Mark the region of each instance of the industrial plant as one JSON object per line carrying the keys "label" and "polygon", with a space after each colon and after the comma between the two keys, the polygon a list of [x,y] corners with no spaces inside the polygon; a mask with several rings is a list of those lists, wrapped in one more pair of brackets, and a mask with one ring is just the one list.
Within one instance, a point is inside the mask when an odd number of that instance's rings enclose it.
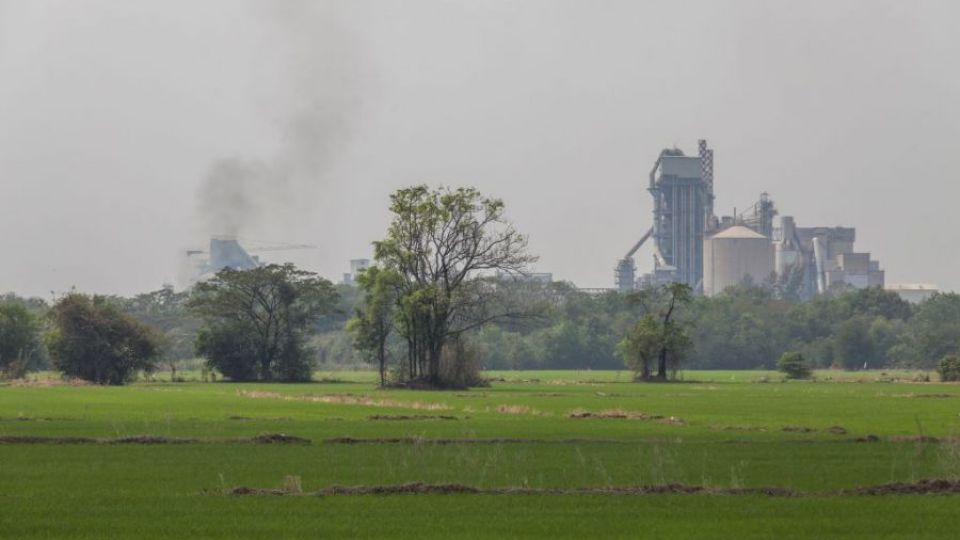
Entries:
{"label": "industrial plant", "polygon": [[[798,227],[793,216],[783,216],[775,226],[778,211],[769,194],[763,192],[757,202],[741,213],[719,217],[715,215],[714,153],[705,140],[699,140],[697,156],[688,156],[678,148],[662,150],[650,171],[647,190],[654,199],[651,226],[618,262],[615,271],[615,287],[622,291],[645,288],[673,282],[685,283],[699,293],[709,296],[717,295],[727,288],[745,283],[766,284],[791,295],[807,299],[837,288],[884,287],[884,272],[870,254],[855,251],[856,229],[844,227]],[[653,244],[652,270],[637,277],[635,254],[648,241]]]}
{"label": "industrial plant", "polygon": [[189,280],[190,284],[206,279],[225,269],[238,270],[248,270],[256,268],[263,264],[259,256],[250,253],[312,249],[316,249],[316,246],[301,244],[271,243],[266,245],[246,248],[236,236],[228,235],[216,235],[209,238],[209,250],[195,249],[186,250],[186,254],[189,265]]}

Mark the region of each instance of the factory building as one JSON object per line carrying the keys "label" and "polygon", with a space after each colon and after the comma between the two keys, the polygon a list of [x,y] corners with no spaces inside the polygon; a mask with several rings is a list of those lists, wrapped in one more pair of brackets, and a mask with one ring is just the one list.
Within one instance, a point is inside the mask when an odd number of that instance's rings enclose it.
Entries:
{"label": "factory building", "polygon": [[936,294],[940,292],[938,286],[933,284],[890,284],[885,287],[886,290],[897,293],[904,301],[916,304],[927,300]]}
{"label": "factory building", "polygon": [[[712,296],[747,279],[759,284],[771,281],[780,289],[803,299],[845,288],[883,287],[885,275],[879,264],[869,253],[855,251],[856,230],[848,227],[797,227],[793,216],[782,217],[779,229],[773,225],[778,211],[769,195],[763,192],[758,201],[743,212],[718,218],[714,213],[714,152],[700,139],[698,157],[689,157],[677,148],[662,150],[649,175],[648,191],[653,199],[653,224],[617,264],[615,272],[615,288],[622,291],[680,282],[691,286],[694,290]],[[649,239],[653,245],[653,270],[637,278],[634,255]]]}
{"label": "factory building", "polygon": [[261,252],[267,252],[306,249],[316,249],[316,246],[297,244],[275,243],[252,248],[245,247],[237,237],[232,235],[220,235],[210,237],[208,250],[198,249],[190,249],[185,252],[188,263],[187,271],[189,275],[185,277],[186,285],[190,286],[196,283],[210,278],[220,271],[227,269],[242,271],[258,268],[264,264],[258,255],[251,255],[250,251]]}
{"label": "factory building", "polygon": [[713,150],[708,147],[705,140],[700,140],[698,156],[692,157],[686,156],[681,149],[663,149],[649,174],[648,191],[653,199],[653,226],[616,265],[616,285],[619,290],[630,290],[636,287],[634,254],[647,240],[652,239],[654,246],[654,260],[652,272],[641,277],[639,281],[647,286],[672,282],[682,282],[696,288],[701,286],[703,275],[703,250],[705,233],[715,220],[713,216]]}
{"label": "factory building", "polygon": [[776,271],[781,283],[790,284],[801,298],[807,298],[841,288],[883,287],[885,275],[878,261],[872,259],[870,253],[859,253],[855,251],[856,229],[844,227],[815,227],[805,228],[797,227],[793,217],[785,216],[781,219],[780,237],[776,244]]}
{"label": "factory building", "polygon": [[370,259],[354,259],[350,261],[350,272],[343,274],[342,284],[351,285],[356,285],[357,279],[360,273],[361,272],[370,266]]}
{"label": "factory building", "polygon": [[727,288],[749,282],[758,284],[770,279],[774,271],[774,246],[771,239],[743,225],[735,225],[710,236],[704,243],[703,293],[707,296],[715,296]]}

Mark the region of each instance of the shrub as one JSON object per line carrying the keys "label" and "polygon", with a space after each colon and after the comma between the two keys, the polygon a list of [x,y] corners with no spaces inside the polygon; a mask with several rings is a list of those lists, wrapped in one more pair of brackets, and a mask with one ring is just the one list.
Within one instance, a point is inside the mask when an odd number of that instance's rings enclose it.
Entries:
{"label": "shrub", "polygon": [[810,378],[812,372],[810,367],[801,353],[797,352],[785,352],[777,362],[778,370],[785,373],[788,379],[805,379]]}
{"label": "shrub", "polygon": [[0,302],[0,378],[20,378],[24,376],[33,358],[37,356],[41,348],[39,337],[39,324],[36,317],[32,314],[22,305],[10,302]]}
{"label": "shrub", "polygon": [[960,355],[947,355],[941,359],[937,367],[937,371],[942,381],[960,381]]}
{"label": "shrub", "polygon": [[54,367],[68,376],[102,384],[122,384],[133,379],[139,371],[152,372],[159,351],[158,338],[154,331],[116,309],[105,297],[84,295],[74,293],[61,298],[52,308],[49,314],[53,328],[46,336]]}
{"label": "shrub", "polygon": [[195,314],[201,317],[205,325],[196,338],[196,353],[207,360],[207,366],[217,370],[234,381],[265,380],[296,381],[309,380],[314,363],[314,352],[305,344],[319,317],[333,312],[339,295],[331,283],[313,273],[299,270],[291,264],[263,266],[244,271],[224,269],[208,280],[196,285],[188,304]]}

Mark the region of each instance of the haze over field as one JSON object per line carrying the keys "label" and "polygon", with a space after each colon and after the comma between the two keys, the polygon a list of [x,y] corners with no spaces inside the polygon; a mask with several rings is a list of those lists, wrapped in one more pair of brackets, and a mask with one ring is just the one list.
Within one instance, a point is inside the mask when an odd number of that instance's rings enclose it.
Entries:
{"label": "haze over field", "polygon": [[675,145],[694,153],[697,138],[706,137],[716,150],[717,212],[746,207],[764,190],[800,225],[856,226],[859,249],[873,252],[887,271],[887,283],[925,281],[960,290],[960,253],[954,247],[960,163],[960,73],[952,67],[960,56],[960,39],[954,29],[960,5],[951,1],[693,2],[452,0],[303,2],[217,0],[164,2],[0,0],[0,289],[40,295],[68,289],[126,294],[153,289],[177,278],[181,250],[205,245],[207,235],[235,232],[248,239],[312,243],[320,250],[270,254],[271,261],[289,259],[333,278],[346,269],[348,259],[370,255],[369,242],[384,235],[389,192],[414,182],[468,184],[507,200],[508,214],[530,238],[531,251],[542,256],[537,268],[586,287],[612,286],[613,265],[651,223],[645,176],[661,147]]}

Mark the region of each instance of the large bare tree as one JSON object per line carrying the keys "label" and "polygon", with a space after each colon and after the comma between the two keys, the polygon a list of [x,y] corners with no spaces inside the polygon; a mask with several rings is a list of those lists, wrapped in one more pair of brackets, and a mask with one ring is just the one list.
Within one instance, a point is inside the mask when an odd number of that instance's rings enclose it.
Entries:
{"label": "large bare tree", "polygon": [[500,297],[494,276],[522,274],[527,265],[537,259],[526,252],[527,240],[504,217],[504,202],[485,197],[475,188],[435,189],[420,185],[396,191],[391,197],[392,220],[386,239],[374,243],[377,263],[398,273],[398,330],[408,344],[407,376],[436,386],[441,385],[441,358],[445,346],[451,338],[499,318],[520,314],[520,309],[509,302],[497,301]]}

